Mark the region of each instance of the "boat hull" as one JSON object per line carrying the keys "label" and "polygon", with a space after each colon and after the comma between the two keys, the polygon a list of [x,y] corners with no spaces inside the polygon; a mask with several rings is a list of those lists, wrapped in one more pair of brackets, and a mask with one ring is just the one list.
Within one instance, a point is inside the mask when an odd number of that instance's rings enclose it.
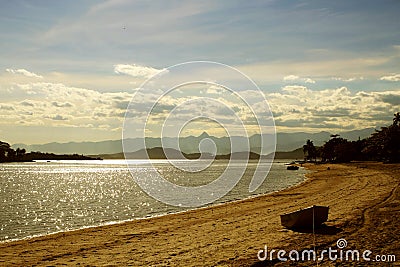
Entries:
{"label": "boat hull", "polygon": [[328,220],[329,207],[325,206],[313,206],[290,213],[280,215],[281,219],[281,224],[285,227],[290,229],[295,228],[310,228],[308,229],[315,228],[319,226]]}
{"label": "boat hull", "polygon": [[299,168],[300,167],[293,165],[289,165],[291,166],[287,166],[287,170],[298,170]]}

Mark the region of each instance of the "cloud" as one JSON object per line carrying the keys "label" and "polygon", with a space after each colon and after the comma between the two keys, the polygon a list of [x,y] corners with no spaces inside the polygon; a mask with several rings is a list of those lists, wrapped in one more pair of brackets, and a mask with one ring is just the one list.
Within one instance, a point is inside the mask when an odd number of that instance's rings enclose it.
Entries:
{"label": "cloud", "polygon": [[296,75],[288,75],[283,78],[283,80],[286,82],[291,82],[298,81],[306,83],[310,83],[314,84],[316,82],[310,78],[302,78]]}
{"label": "cloud", "polygon": [[36,74],[32,72],[28,71],[25,69],[11,69],[7,68],[6,71],[6,72],[14,74],[19,74],[23,75],[27,77],[36,78],[42,79],[43,77],[43,76]]}
{"label": "cloud", "polygon": [[382,94],[381,96],[381,100],[386,103],[388,103],[395,106],[400,106],[400,94],[397,94],[397,95],[389,93],[390,94]]}
{"label": "cloud", "polygon": [[68,102],[62,103],[56,102],[58,101],[54,101],[53,100],[52,105],[56,107],[61,107],[59,108],[64,107],[72,107],[72,104]]}
{"label": "cloud", "polygon": [[129,100],[126,100],[122,101],[116,101],[114,104],[115,108],[123,110],[126,110],[130,102]]}
{"label": "cloud", "polygon": [[[232,110],[240,120],[247,122],[251,131],[255,121],[248,107],[260,112],[265,104],[252,90],[243,92],[250,101],[246,104],[241,102],[239,97],[217,87],[211,87],[205,86],[206,97],[213,97],[213,101],[200,99],[205,96],[197,90],[197,95],[192,95],[190,90],[184,94],[166,95],[159,100],[153,90],[139,91],[134,94],[125,92],[101,92],[85,88],[73,87],[60,83],[36,82],[12,85],[16,98],[5,100],[1,103],[0,124],[13,126],[16,122],[35,127],[44,125],[48,128],[66,127],[71,128],[89,128],[93,131],[108,129],[112,131],[121,127],[128,103],[132,102],[131,108],[128,112],[128,116],[139,123],[144,122],[147,115],[145,109],[149,104],[157,102],[150,117],[148,124],[155,134],[159,133],[160,122],[164,121],[174,108],[178,106],[177,115],[171,121],[171,133],[180,122],[190,120],[195,114],[211,118],[215,118],[225,126],[232,127],[237,124],[231,112],[226,107]],[[304,85],[293,85],[289,84],[282,87],[278,92],[264,93],[273,113],[279,131],[297,130],[306,131],[357,129],[387,125],[390,121],[391,114],[400,108],[400,90],[374,91],[350,91],[347,87],[329,88],[321,90],[311,89]],[[213,129],[215,125],[208,121],[202,125],[199,121],[198,126]]]}
{"label": "cloud", "polygon": [[1,106],[0,104],[0,109],[10,111],[14,111],[15,109],[13,106],[9,105],[5,104],[7,105],[2,104]]}
{"label": "cloud", "polygon": [[290,75],[286,76],[282,79],[285,81],[294,81],[299,79],[301,77],[294,75]]}
{"label": "cloud", "polygon": [[390,121],[390,114],[400,109],[400,90],[386,91],[373,91],[367,92],[363,91],[353,92],[344,87],[320,90],[312,90],[304,86],[294,85],[290,85],[282,88],[281,92],[269,93],[265,94],[273,112],[278,130],[291,130],[296,129],[304,131],[314,131],[321,128],[329,130],[357,129],[387,125]]}
{"label": "cloud", "polygon": [[129,75],[135,77],[142,77],[147,79],[148,78],[152,77],[152,76],[167,70],[165,69],[157,69],[150,67],[142,66],[134,64],[133,65],[125,64],[118,64],[114,65],[114,72],[118,74],[124,74]]}
{"label": "cloud", "polygon": [[352,77],[348,78],[338,77],[333,77],[330,79],[338,81],[351,82],[358,80],[364,80],[364,77],[362,76],[358,77]]}
{"label": "cloud", "polygon": [[380,80],[387,81],[395,82],[400,81],[400,74],[393,74],[386,76],[382,76],[380,79]]}
{"label": "cloud", "polygon": [[314,77],[320,81],[334,77],[359,77],[361,76],[366,78],[373,77],[378,77],[382,74],[382,70],[388,70],[389,73],[393,71],[393,67],[389,67],[392,63],[392,58],[388,56],[379,56],[371,55],[360,57],[349,57],[341,54],[334,50],[330,50],[329,58],[323,59],[316,59],[311,61],[306,59],[300,60],[281,59],[273,62],[262,61],[238,65],[234,66],[249,76],[258,83],[276,82],[278,77],[284,77],[289,76],[287,82],[294,82],[296,81],[292,75],[286,75],[292,73],[296,73],[296,75],[300,79],[303,77]]}
{"label": "cloud", "polygon": [[58,114],[58,115],[53,116],[49,117],[46,117],[53,120],[64,121],[62,120],[67,120],[69,119],[65,117]]}
{"label": "cloud", "polygon": [[[19,97],[7,100],[3,100],[1,104],[0,125],[13,125],[20,122],[33,127],[44,125],[49,128],[58,127],[66,127],[70,128],[81,127],[87,127],[88,124],[92,125],[91,129],[99,129],[100,125],[109,125],[110,129],[121,127],[123,120],[122,114],[125,110],[116,110],[115,106],[122,103],[128,103],[134,94],[123,92],[106,92],[102,93],[97,91],[84,88],[74,87],[68,86],[61,83],[36,82],[21,84],[14,84],[14,95]],[[30,93],[35,91],[35,95]]]}
{"label": "cloud", "polygon": [[309,78],[305,78],[303,79],[305,83],[310,83],[314,84],[315,82],[315,81]]}
{"label": "cloud", "polygon": [[311,92],[307,87],[298,85],[289,85],[282,88],[282,91],[287,92],[289,94],[294,95],[305,96]]}
{"label": "cloud", "polygon": [[220,86],[215,85],[211,85],[207,90],[206,93],[209,94],[216,95],[220,95],[227,91],[226,89]]}
{"label": "cloud", "polygon": [[23,106],[27,106],[34,107],[34,105],[31,101],[25,100],[26,101],[22,101],[20,104]]}

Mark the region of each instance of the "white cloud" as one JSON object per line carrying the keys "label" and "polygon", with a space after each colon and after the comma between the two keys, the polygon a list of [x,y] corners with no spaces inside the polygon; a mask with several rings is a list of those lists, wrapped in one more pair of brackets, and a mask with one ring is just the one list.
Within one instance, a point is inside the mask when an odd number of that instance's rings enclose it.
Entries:
{"label": "white cloud", "polygon": [[11,69],[7,68],[6,71],[6,72],[14,74],[19,74],[23,75],[27,77],[36,78],[42,79],[43,77],[43,76],[36,74],[32,72],[28,71],[25,69]]}
{"label": "white cloud", "polygon": [[152,76],[164,71],[168,71],[165,69],[157,69],[150,67],[142,66],[134,64],[133,65],[125,64],[118,64],[114,65],[114,72],[118,74],[126,74],[134,77],[138,77],[149,78]]}
{"label": "white cloud", "polygon": [[376,91],[368,92],[361,91],[353,92],[344,87],[332,89],[316,90],[312,90],[304,86],[294,85],[290,85],[282,88],[281,92],[270,93],[265,95],[272,109],[278,130],[286,130],[293,129],[313,131],[324,129],[329,130],[357,129],[387,125],[390,122],[392,113],[400,108],[400,90],[377,92]]}
{"label": "white cloud", "polygon": [[207,89],[206,93],[209,94],[221,95],[222,94],[225,92],[227,92],[225,91],[227,90],[222,87],[214,85],[212,85]]}
{"label": "white cloud", "polygon": [[310,83],[314,84],[316,82],[310,78],[305,78],[303,79],[305,83]]}
{"label": "white cloud", "polygon": [[311,91],[306,87],[305,86],[293,85],[289,85],[282,88],[282,91],[286,92],[290,94],[303,95],[301,96],[305,95]]}
{"label": "white cloud", "polygon": [[358,77],[352,77],[348,78],[338,77],[333,77],[330,79],[334,80],[348,82],[352,82],[358,80],[364,80],[364,77],[362,76]]}
{"label": "white cloud", "polygon": [[299,79],[301,77],[294,75],[290,75],[286,76],[282,79],[285,81],[294,81]]}
{"label": "white cloud", "polygon": [[385,81],[390,81],[395,82],[400,81],[400,74],[392,74],[387,76],[383,76],[379,79]]}
{"label": "white cloud", "polygon": [[133,95],[129,93],[123,92],[103,93],[93,90],[83,88],[67,86],[61,83],[35,82],[37,83],[15,84],[14,87],[15,95],[18,95],[18,101],[14,98],[7,101],[3,101],[1,105],[0,124],[13,125],[17,122],[32,126],[45,125],[48,127],[80,127],[91,124],[93,129],[99,128],[102,125],[109,125],[111,130],[121,126],[125,110]]}
{"label": "white cloud", "polygon": [[283,78],[283,80],[286,82],[291,82],[298,81],[306,83],[310,83],[314,84],[316,82],[310,78],[302,78],[296,75],[288,75]]}

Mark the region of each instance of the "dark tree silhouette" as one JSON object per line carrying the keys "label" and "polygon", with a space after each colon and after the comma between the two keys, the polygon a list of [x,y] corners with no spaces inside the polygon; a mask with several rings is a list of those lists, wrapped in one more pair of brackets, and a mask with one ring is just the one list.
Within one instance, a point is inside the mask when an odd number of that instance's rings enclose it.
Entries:
{"label": "dark tree silhouette", "polygon": [[17,148],[16,150],[16,154],[17,158],[20,158],[24,156],[26,152],[26,150],[24,149]]}
{"label": "dark tree silhouette", "polygon": [[38,160],[93,160],[98,159],[96,160],[101,160],[101,158],[94,158],[76,154],[70,155],[57,155],[52,153],[48,153],[34,152],[26,153],[26,150],[18,148],[16,150],[12,149],[8,143],[0,141],[0,162],[18,162]]}
{"label": "dark tree silhouette", "polygon": [[[331,135],[331,139],[318,149],[317,153],[319,153],[323,162],[348,162],[354,160],[377,160],[387,162],[400,162],[400,112],[396,112],[394,116],[392,125],[377,130],[368,138],[351,142],[340,137],[340,135],[336,134]],[[308,153],[308,147],[307,144],[303,146],[303,151]]]}
{"label": "dark tree silhouette", "polygon": [[305,160],[308,161],[312,160],[316,161],[317,155],[317,150],[313,143],[313,141],[309,140],[307,140],[305,145],[303,147],[303,151]]}
{"label": "dark tree silhouette", "polygon": [[10,148],[10,145],[8,143],[0,141],[0,162],[5,162],[7,160],[6,153]]}
{"label": "dark tree silhouette", "polygon": [[387,162],[400,162],[400,115],[398,111],[394,116],[393,120],[393,124],[387,127],[383,127],[379,130],[377,130],[368,138],[366,142],[366,146],[363,151],[370,159],[379,160]]}
{"label": "dark tree silhouette", "polygon": [[347,162],[352,160],[353,156],[354,153],[355,155],[355,151],[352,146],[352,143],[350,142],[346,139],[339,137],[338,136],[340,135],[331,135],[331,139],[323,145],[321,149],[321,153],[322,161],[327,162]]}
{"label": "dark tree silhouette", "polygon": [[10,148],[7,150],[7,159],[8,161],[12,161],[16,160],[16,151],[14,149]]}
{"label": "dark tree silhouette", "polygon": [[366,146],[366,139],[360,139],[360,138],[356,141],[351,142],[353,151],[354,152],[353,159],[354,160],[368,160],[367,156],[364,152],[363,154],[363,150]]}
{"label": "dark tree silhouette", "polygon": [[394,114],[393,122],[393,126],[399,126],[400,122],[400,112],[398,112]]}

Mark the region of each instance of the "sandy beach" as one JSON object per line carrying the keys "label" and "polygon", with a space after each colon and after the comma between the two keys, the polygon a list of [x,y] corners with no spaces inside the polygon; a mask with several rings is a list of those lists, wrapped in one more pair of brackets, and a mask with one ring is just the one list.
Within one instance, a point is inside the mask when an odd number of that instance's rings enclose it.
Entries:
{"label": "sandy beach", "polygon": [[[313,248],[315,238],[315,248],[321,250],[330,246],[335,248],[338,238],[346,238],[349,248],[362,250],[369,249],[375,254],[394,254],[399,265],[400,260],[400,224],[400,164],[364,163],[328,165],[307,165],[313,172],[307,175],[309,179],[300,185],[275,193],[232,203],[182,213],[112,225],[61,233],[24,240],[0,244],[0,266],[56,266],[60,265],[107,266],[281,266],[289,264],[276,259],[260,262],[256,254],[266,245],[272,249],[299,250]],[[315,235],[308,232],[296,232],[284,229],[280,224],[280,214],[311,205],[326,205],[330,207],[329,219],[326,226],[316,231]],[[354,262],[333,262],[326,258],[319,266],[353,266],[359,264]],[[304,266],[316,265],[316,263],[304,262]],[[297,262],[292,262],[293,266],[302,265]]]}

